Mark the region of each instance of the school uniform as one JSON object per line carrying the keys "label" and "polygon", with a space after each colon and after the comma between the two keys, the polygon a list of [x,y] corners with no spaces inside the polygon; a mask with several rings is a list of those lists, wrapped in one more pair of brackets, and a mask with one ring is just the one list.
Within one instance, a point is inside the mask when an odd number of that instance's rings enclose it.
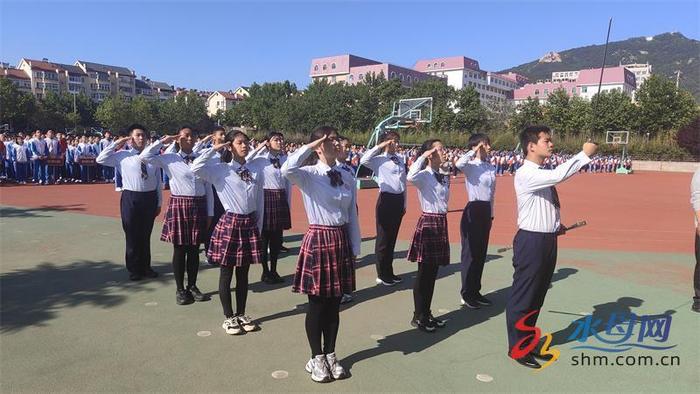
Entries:
{"label": "school uniform", "polygon": [[[560,204],[555,185],[567,179],[576,173],[591,160],[583,151],[576,155],[553,170],[549,170],[542,168],[532,161],[526,160],[516,174],[514,180],[518,211],[518,229],[513,242],[513,265],[515,270],[511,289],[506,309],[509,351],[530,333],[515,329],[515,324],[526,314],[535,311],[526,321],[527,326],[534,327],[551,281],[557,259],[557,232],[560,227]],[[524,343],[518,346],[524,348]]]}
{"label": "school uniform", "polygon": [[[263,186],[264,180],[263,168],[265,164],[263,160],[256,158],[242,165],[234,160],[229,163],[222,163],[213,149],[207,149],[196,158],[192,166],[193,173],[207,182],[213,184],[222,204],[226,211],[219,220],[213,232],[207,254],[209,261],[221,265],[219,281],[219,295],[225,317],[223,326],[227,333],[232,333],[235,327],[243,326],[246,331],[256,330],[257,326],[245,314],[248,286],[248,271],[251,264],[262,263],[262,252],[260,236],[264,214]],[[232,310],[230,288],[235,267],[236,278],[236,314]]]}
{"label": "school uniform", "polygon": [[[694,246],[695,256],[694,281],[693,279],[694,292],[692,309],[697,312],[700,312],[700,236],[698,233],[698,228],[699,224],[696,216],[694,217],[695,229],[695,241]],[[695,171],[695,172],[692,178],[691,185],[691,195],[690,202],[694,212],[700,211],[700,168]]]}
{"label": "school uniform", "polygon": [[457,161],[456,167],[465,174],[465,183],[469,201],[463,211],[460,223],[461,243],[461,273],[462,285],[460,293],[463,300],[473,300],[480,295],[482,275],[487,254],[490,231],[494,214],[494,199],[496,183],[496,168],[489,162],[475,158],[475,152],[470,150]]}
{"label": "school uniform", "polygon": [[13,144],[12,148],[14,152],[13,154],[14,170],[17,182],[21,183],[25,183],[27,174],[28,162],[28,157],[27,150],[25,146],[21,144]]}
{"label": "school uniform", "polygon": [[4,167],[4,174],[7,179],[16,179],[16,174],[14,168],[15,142],[11,141],[5,141],[4,144],[4,149],[5,149],[3,157]]}
{"label": "school uniform", "polygon": [[213,216],[213,192],[211,186],[192,171],[191,165],[198,155],[193,153],[187,154],[183,152],[167,152],[160,154],[163,144],[159,140],[144,149],[140,155],[142,160],[164,171],[169,176],[171,195],[165,215],[165,219],[160,240],[178,245],[198,245],[204,242],[207,232],[207,217]]}
{"label": "school uniform", "polygon": [[48,148],[46,142],[43,138],[33,138],[30,143],[30,147],[32,154],[32,160],[34,167],[34,182],[46,184],[48,182],[47,165],[46,157],[48,156]]}
{"label": "school uniform", "polygon": [[298,260],[292,291],[315,296],[338,298],[355,290],[355,278],[354,257],[360,254],[361,241],[356,206],[356,185],[351,174],[335,165],[331,168],[320,160],[314,165],[302,167],[302,163],[314,152],[305,145],[289,156],[282,168],[282,174],[300,188],[310,228],[304,235]]}
{"label": "school uniform", "polygon": [[[282,244],[283,231],[291,228],[290,206],[291,202],[291,184],[281,173],[281,168],[287,159],[287,155],[282,153],[274,154],[265,148],[261,151],[250,153],[264,163],[263,171],[264,175],[263,191],[264,199],[264,214],[262,230],[263,271],[262,280],[268,283],[282,283],[283,281],[277,272],[277,262]],[[268,268],[268,259],[270,264]]]}
{"label": "school uniform", "polygon": [[392,264],[398,232],[405,212],[406,204],[406,167],[405,160],[401,155],[381,152],[378,145],[364,153],[359,163],[369,168],[374,172],[380,191],[376,206],[376,239],[375,243],[376,267],[378,279],[386,283],[394,283],[395,277]]}
{"label": "school uniform", "polygon": [[155,167],[142,161],[137,150],[131,149],[116,151],[116,143],[112,142],[95,160],[102,165],[119,168],[123,179],[123,189],[120,202],[122,223],[126,239],[126,266],[129,272],[136,277],[146,275],[154,276],[151,266],[150,238],[157,211],[161,205],[162,198],[161,191],[161,182]]}
{"label": "school uniform", "polygon": [[[436,172],[430,166],[420,169],[428,160],[420,155],[411,166],[407,178],[418,188],[418,196],[422,212],[413,235],[407,260],[418,263],[418,271],[414,285],[414,316],[412,320],[413,325],[420,328],[427,325],[429,321],[437,321],[432,315],[430,308],[439,266],[449,265],[450,259],[450,250],[447,223],[447,217],[450,181],[450,175]],[[445,325],[441,320],[439,325]]]}
{"label": "school uniform", "polygon": [[[106,166],[101,166],[101,169],[102,175],[105,181],[111,181],[114,177],[114,169],[110,167]],[[104,138],[99,141],[99,145],[98,154],[103,150],[112,142],[111,139]]]}

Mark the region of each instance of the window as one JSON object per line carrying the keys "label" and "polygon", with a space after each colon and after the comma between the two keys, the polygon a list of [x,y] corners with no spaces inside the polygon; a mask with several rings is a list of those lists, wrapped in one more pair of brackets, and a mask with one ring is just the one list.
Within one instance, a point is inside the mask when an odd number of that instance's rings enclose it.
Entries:
{"label": "window", "polygon": [[576,87],[572,88],[572,94],[575,94],[576,92],[576,88],[574,88]]}
{"label": "window", "polygon": [[411,78],[410,74],[408,77],[407,75],[407,80],[410,84],[412,78]]}
{"label": "window", "polygon": [[438,67],[438,63],[436,62],[432,65],[436,68]]}
{"label": "window", "polygon": [[332,76],[331,78],[331,82],[334,83],[336,82],[336,76]]}
{"label": "window", "polygon": [[440,67],[444,67],[445,65],[445,63],[443,62],[441,62]]}
{"label": "window", "polygon": [[336,68],[336,64],[334,63],[331,64],[331,69],[335,69]]}
{"label": "window", "polygon": [[427,68],[431,68],[431,64],[427,64]]}
{"label": "window", "polygon": [[350,80],[348,81],[353,81],[354,79],[354,77],[351,73],[348,78]]}
{"label": "window", "polygon": [[392,71],[390,74],[390,78],[392,79],[396,78],[396,73]]}
{"label": "window", "polygon": [[547,95],[548,95],[549,92],[548,89],[544,89],[544,94]]}
{"label": "window", "polygon": [[539,89],[536,89],[534,93],[536,96],[539,95]]}
{"label": "window", "polygon": [[322,67],[323,70],[325,71],[327,69],[327,65],[325,63]]}
{"label": "window", "polygon": [[401,72],[399,75],[399,79],[402,81],[404,80],[404,76]]}
{"label": "window", "polygon": [[586,88],[585,86],[581,88],[581,92],[583,93],[587,93],[587,86]]}
{"label": "window", "polygon": [[318,71],[319,68],[318,65],[314,65],[314,71]]}
{"label": "window", "polygon": [[358,80],[361,81],[362,81],[364,76],[361,72],[359,75],[358,73]]}

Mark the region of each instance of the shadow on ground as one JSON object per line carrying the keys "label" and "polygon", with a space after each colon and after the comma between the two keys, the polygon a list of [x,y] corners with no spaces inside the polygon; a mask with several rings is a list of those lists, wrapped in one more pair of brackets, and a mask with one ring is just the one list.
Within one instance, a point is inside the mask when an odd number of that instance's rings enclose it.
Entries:
{"label": "shadow on ground", "polygon": [[27,208],[7,207],[0,207],[0,218],[13,218],[36,217],[51,217],[48,215],[42,215],[43,212],[79,211],[86,211],[85,204],[69,204],[65,205],[46,205],[38,207]]}

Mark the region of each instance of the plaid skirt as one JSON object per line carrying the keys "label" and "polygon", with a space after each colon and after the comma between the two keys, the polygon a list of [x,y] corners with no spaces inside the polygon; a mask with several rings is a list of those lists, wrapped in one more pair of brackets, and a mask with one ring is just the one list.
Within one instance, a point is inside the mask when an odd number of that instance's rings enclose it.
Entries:
{"label": "plaid skirt", "polygon": [[264,207],[263,230],[274,231],[286,230],[291,228],[290,208],[287,199],[287,194],[285,189],[264,189]]}
{"label": "plaid skirt", "polygon": [[448,265],[450,261],[450,252],[447,223],[446,214],[422,213],[417,225],[408,254],[408,260],[415,262],[444,265]]}
{"label": "plaid skirt", "polygon": [[302,241],[296,269],[292,291],[299,293],[324,297],[340,297],[344,294],[350,294],[356,287],[354,260],[345,226],[332,226],[310,225]]}
{"label": "plaid skirt", "polygon": [[232,213],[227,211],[221,216],[214,229],[207,253],[208,261],[224,266],[242,266],[252,264],[257,264],[262,262],[262,246],[257,225],[257,221],[255,212],[245,215]]}
{"label": "plaid skirt", "polygon": [[204,242],[207,232],[207,204],[205,196],[171,196],[166,213],[160,239],[163,241],[172,243],[176,245],[198,245]]}

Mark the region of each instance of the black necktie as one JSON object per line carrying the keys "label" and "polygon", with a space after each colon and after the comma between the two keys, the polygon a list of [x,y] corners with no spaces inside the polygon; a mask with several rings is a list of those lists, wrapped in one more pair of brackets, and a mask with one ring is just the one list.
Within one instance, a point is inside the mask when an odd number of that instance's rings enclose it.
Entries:
{"label": "black necktie", "polygon": [[558,209],[560,208],[560,203],[557,191],[554,185],[549,188],[552,195],[552,202],[554,206]]}
{"label": "black necktie", "polygon": [[390,158],[391,161],[397,165],[401,165],[399,158],[396,156],[392,155]]}
{"label": "black necktie", "polygon": [[240,166],[236,171],[240,178],[244,181],[248,183],[252,182],[252,177],[250,172],[247,168]]}
{"label": "black necktie", "polygon": [[194,158],[190,155],[186,155],[188,156],[183,157],[184,162],[189,165],[189,164],[193,162]]}
{"label": "black necktie", "polygon": [[342,176],[340,172],[334,169],[332,169],[328,171],[326,175],[330,178],[330,182],[332,186],[336,187],[340,186],[344,184],[342,178]]}
{"label": "black necktie", "polygon": [[280,161],[278,157],[270,157],[270,161],[273,167],[277,169],[281,168],[281,166]]}
{"label": "black necktie", "polygon": [[445,175],[441,173],[437,172],[435,172],[433,173],[437,181],[442,184],[444,181]]}
{"label": "black necktie", "polygon": [[142,179],[144,180],[148,179],[148,177],[147,166],[145,162],[141,161],[140,165],[141,175]]}

